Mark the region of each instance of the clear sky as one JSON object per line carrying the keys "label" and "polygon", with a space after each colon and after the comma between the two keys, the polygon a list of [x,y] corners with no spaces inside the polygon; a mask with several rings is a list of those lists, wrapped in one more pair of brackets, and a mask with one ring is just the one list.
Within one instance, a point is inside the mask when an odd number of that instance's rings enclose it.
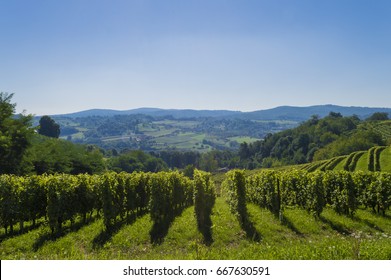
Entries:
{"label": "clear sky", "polygon": [[15,93],[14,100],[18,105],[16,110],[38,115],[74,112],[91,108],[129,109],[143,107],[208,109],[224,109],[250,111],[285,105],[304,106],[322,104],[380,107],[391,107],[391,1],[361,0],[187,0],[65,0],[0,0],[0,92]]}

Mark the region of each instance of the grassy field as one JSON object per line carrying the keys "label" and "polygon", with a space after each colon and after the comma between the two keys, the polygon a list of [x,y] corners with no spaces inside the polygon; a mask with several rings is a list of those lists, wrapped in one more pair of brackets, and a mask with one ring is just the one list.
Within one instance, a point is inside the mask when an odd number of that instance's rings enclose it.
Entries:
{"label": "grassy field", "polygon": [[358,210],[353,218],[338,215],[330,209],[326,209],[321,215],[320,219],[316,219],[303,210],[297,209],[286,209],[282,222],[268,211],[251,204],[247,205],[251,221],[260,237],[260,241],[252,241],[240,227],[234,215],[230,213],[227,203],[221,198],[217,198],[212,217],[213,225],[212,231],[213,241],[209,246],[202,243],[202,236],[197,230],[193,207],[188,208],[173,222],[163,243],[159,245],[151,245],[149,235],[151,221],[149,215],[145,215],[130,223],[119,226],[115,232],[110,234],[105,233],[102,219],[94,218],[86,225],[82,225],[77,222],[73,227],[67,224],[63,235],[52,237],[48,226],[42,220],[40,225],[27,232],[19,233],[16,227],[16,235],[6,236],[4,230],[0,230],[0,251],[1,259],[153,259],[303,259],[391,259],[391,219],[390,212],[384,217],[363,209]]}

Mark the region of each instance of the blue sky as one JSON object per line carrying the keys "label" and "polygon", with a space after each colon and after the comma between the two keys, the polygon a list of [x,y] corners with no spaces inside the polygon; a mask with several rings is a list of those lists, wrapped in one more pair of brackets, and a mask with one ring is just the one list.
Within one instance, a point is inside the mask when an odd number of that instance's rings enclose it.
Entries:
{"label": "blue sky", "polygon": [[73,112],[93,108],[127,109],[143,107],[210,109],[225,109],[249,111],[285,105],[303,106],[321,104],[332,104],[354,106],[391,107],[391,1],[359,0],[309,0],[305,1],[253,0],[166,0],[109,0],[105,1],[81,0],[56,1],[52,0],[0,0],[0,92],[15,93],[16,110],[38,115]]}

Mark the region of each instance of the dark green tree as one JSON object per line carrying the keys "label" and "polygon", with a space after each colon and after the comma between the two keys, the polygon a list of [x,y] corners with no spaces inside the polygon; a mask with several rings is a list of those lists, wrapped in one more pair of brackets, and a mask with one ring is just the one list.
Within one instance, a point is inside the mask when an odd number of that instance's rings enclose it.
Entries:
{"label": "dark green tree", "polygon": [[133,150],[135,151],[130,151],[122,154],[116,157],[112,157],[112,158],[108,160],[108,165],[109,169],[118,172],[124,171],[130,173],[135,172],[133,171],[154,172],[162,171],[168,168],[162,159],[157,158],[151,155],[140,150]]}
{"label": "dark green tree", "polygon": [[380,121],[389,120],[389,118],[388,113],[384,112],[375,112],[375,113],[370,116],[370,117],[365,120],[369,121]]}
{"label": "dark green tree", "polygon": [[55,122],[51,117],[44,115],[46,116],[42,116],[39,122],[39,126],[38,133],[42,135],[54,138],[58,138],[60,134],[60,125]]}
{"label": "dark green tree", "polygon": [[57,173],[79,174],[84,173],[93,174],[102,172],[105,168],[102,153],[96,147],[77,144],[68,141],[36,135],[33,139],[31,147],[28,150],[26,160],[30,165],[30,173],[42,174],[46,173],[50,174]]}
{"label": "dark green tree", "polygon": [[14,116],[16,104],[11,103],[11,100],[14,94],[10,94],[1,92],[0,95],[0,174],[8,173],[19,174],[23,173],[23,160],[26,149],[29,147],[31,135],[33,134],[33,130],[31,126],[32,116],[20,114]]}

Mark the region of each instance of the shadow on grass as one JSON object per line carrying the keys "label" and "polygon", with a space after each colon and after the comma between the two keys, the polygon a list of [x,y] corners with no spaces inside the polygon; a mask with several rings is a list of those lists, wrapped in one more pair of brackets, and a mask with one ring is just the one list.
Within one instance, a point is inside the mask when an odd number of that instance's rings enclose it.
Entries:
{"label": "shadow on grass", "polygon": [[366,225],[375,230],[382,232],[383,232],[385,231],[378,226],[372,222],[366,219],[362,219],[356,216],[350,217],[353,219],[351,220],[357,221],[357,222],[366,224]]}
{"label": "shadow on grass", "polygon": [[180,216],[186,208],[180,208],[176,210],[176,212],[171,216],[166,216],[159,220],[155,220],[149,233],[150,233],[150,238],[151,244],[155,245],[159,245],[163,243],[164,239],[168,233],[170,227],[174,221],[176,217]]}
{"label": "shadow on grass", "polygon": [[96,217],[93,217],[84,222],[81,220],[67,227],[64,227],[60,232],[50,233],[49,232],[42,235],[34,242],[33,247],[33,251],[35,252],[40,248],[48,241],[54,241],[72,232],[76,232],[78,231],[85,226],[86,226],[95,221]]}
{"label": "shadow on grass", "polygon": [[17,231],[15,230],[12,232],[5,233],[0,235],[0,243],[1,243],[5,240],[9,238],[10,238],[22,235],[27,233],[32,230],[36,229],[42,225],[44,223],[40,222],[37,222],[35,225],[31,224],[33,225],[26,226],[22,229],[17,230]]}
{"label": "shadow on grass", "polygon": [[290,219],[283,214],[282,213],[280,220],[281,220],[281,224],[285,226],[295,233],[297,235],[301,237],[305,236],[304,235],[293,223]]}
{"label": "shadow on grass", "polygon": [[134,223],[137,219],[143,217],[146,213],[147,212],[143,212],[138,215],[131,215],[126,218],[127,219],[117,221],[110,229],[105,229],[100,232],[93,240],[93,247],[94,249],[102,247],[105,244],[112,239],[113,236],[125,225],[130,225]]}
{"label": "shadow on grass", "polygon": [[257,242],[261,241],[262,238],[261,235],[254,225],[255,224],[251,221],[249,216],[247,215],[240,217],[239,218],[240,227],[245,231],[246,235],[247,238],[253,241]]}
{"label": "shadow on grass", "polygon": [[214,241],[213,239],[212,230],[212,221],[210,216],[208,216],[206,221],[204,225],[202,227],[198,227],[198,229],[203,236],[203,243],[207,246],[211,246]]}
{"label": "shadow on grass", "polygon": [[378,213],[373,211],[371,211],[371,214],[375,217],[379,218],[379,217],[389,220],[391,220],[391,217],[387,212],[383,215],[382,213]]}
{"label": "shadow on grass", "polygon": [[328,225],[334,230],[341,234],[348,235],[350,235],[352,232],[347,228],[340,224],[334,222],[322,216],[319,216],[319,220]]}

